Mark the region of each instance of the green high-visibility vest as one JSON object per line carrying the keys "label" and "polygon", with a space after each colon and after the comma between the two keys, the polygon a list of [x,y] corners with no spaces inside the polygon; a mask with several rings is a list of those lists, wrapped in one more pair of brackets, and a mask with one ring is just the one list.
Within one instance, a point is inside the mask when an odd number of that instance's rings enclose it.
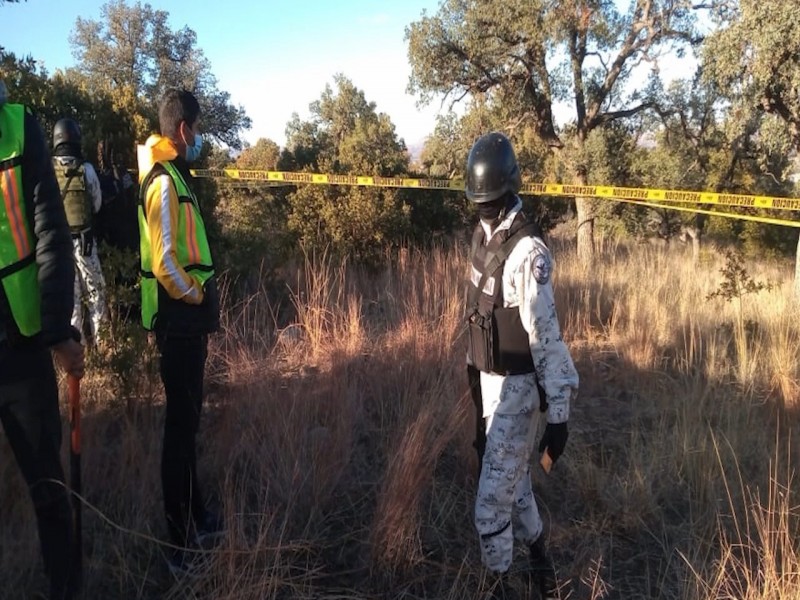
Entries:
{"label": "green high-visibility vest", "polygon": [[22,160],[24,149],[24,133],[25,107],[18,104],[2,104],[0,108],[0,193],[2,200],[0,211],[0,276],[13,318],[21,334],[29,338],[41,331],[41,301],[38,280],[38,269],[35,259],[35,240],[28,219],[22,185]]}
{"label": "green high-visibility vest", "polygon": [[[176,189],[179,203],[178,218],[178,228],[175,243],[178,264],[202,286],[214,275],[214,267],[207,239],[205,227],[197,199],[178,170],[169,162],[157,162],[170,177]],[[154,177],[148,173],[141,188],[138,212],[140,235],[142,310],[142,323],[145,329],[152,330],[157,320],[159,299],[158,284],[152,271],[152,254],[150,233],[147,223],[145,208],[147,190]]]}

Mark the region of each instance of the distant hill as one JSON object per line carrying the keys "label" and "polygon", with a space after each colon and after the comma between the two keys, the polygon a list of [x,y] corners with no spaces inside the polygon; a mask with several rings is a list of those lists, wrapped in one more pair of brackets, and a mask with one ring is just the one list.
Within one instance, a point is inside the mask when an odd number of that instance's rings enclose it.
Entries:
{"label": "distant hill", "polygon": [[410,162],[414,163],[418,162],[420,158],[425,144],[425,140],[424,139],[411,143],[407,143],[408,152],[410,156]]}

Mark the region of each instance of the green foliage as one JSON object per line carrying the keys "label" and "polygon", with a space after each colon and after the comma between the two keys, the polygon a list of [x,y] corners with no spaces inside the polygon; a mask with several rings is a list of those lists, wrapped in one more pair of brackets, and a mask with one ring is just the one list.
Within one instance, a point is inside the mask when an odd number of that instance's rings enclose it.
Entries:
{"label": "green foliage", "polygon": [[173,31],[168,25],[169,13],[138,1],[129,4],[124,0],[112,0],[102,6],[100,20],[78,17],[70,42],[79,65],[77,71],[85,78],[90,88],[109,92],[116,110],[130,118],[135,139],[140,141],[157,128],[156,106],[162,93],[170,87],[187,89],[197,96],[203,111],[203,131],[220,142],[234,148],[241,147],[240,133],[250,127],[250,121],[242,108],[231,105],[229,93],[219,90],[209,62],[197,44],[197,35],[188,27]]}
{"label": "green foliage", "polygon": [[241,169],[270,170],[275,170],[280,158],[280,148],[275,142],[269,139],[260,138],[254,146],[246,146],[242,151],[236,160],[236,168]]}
{"label": "green foliage", "polygon": [[82,148],[85,158],[94,159],[97,155],[98,142],[103,141],[111,148],[117,149],[114,163],[132,164],[134,140],[130,118],[116,110],[111,96],[106,92],[88,87],[84,79],[74,71],[58,72],[51,76],[32,58],[21,59],[0,49],[0,78],[7,84],[9,100],[27,105],[35,112],[48,138],[56,121],[64,117],[74,118],[82,127]]}
{"label": "green foliage", "polygon": [[[439,117],[435,131],[427,138],[421,157],[421,167],[427,177],[464,178],[468,154],[475,140],[482,135],[494,130],[504,130],[504,124],[508,122],[507,106],[481,100],[471,102],[466,113],[460,117],[451,112]],[[548,181],[559,180],[554,171],[554,164],[548,148],[533,128],[528,125],[521,125],[509,133],[524,180]],[[525,200],[526,209],[539,223],[546,230],[565,219],[571,204],[566,198],[548,197],[544,198],[529,198]],[[477,218],[474,208],[467,203],[463,196],[449,201],[453,216],[460,223],[474,223]]]}
{"label": "green foliage", "polygon": [[409,189],[398,191],[399,200],[410,209],[410,230],[407,241],[419,246],[428,246],[437,239],[467,225],[469,221],[469,210],[472,208],[463,193],[434,190],[417,190]]}
{"label": "green foliage", "polygon": [[559,0],[554,2],[514,0],[444,0],[435,16],[424,15],[406,29],[412,73],[409,88],[429,102],[435,94],[451,95],[457,99],[470,95],[491,94],[502,105],[515,107],[509,113],[515,124],[530,123],[548,144],[560,145],[553,118],[553,103],[560,101],[574,101],[576,126],[582,137],[593,129],[617,119],[637,113],[634,104],[647,101],[644,94],[636,91],[629,95],[622,93],[632,71],[631,63],[657,53],[661,47],[688,39],[693,31],[693,15],[683,4],[664,0],[645,3],[632,1],[626,13],[619,12],[615,3],[580,0]]}
{"label": "green foliage", "polygon": [[[739,0],[735,3],[716,3],[714,13],[718,26],[706,40],[703,49],[704,76],[725,92],[729,107],[728,113],[731,128],[745,130],[749,126],[754,129],[752,138],[766,150],[758,162],[768,188],[778,188],[785,192],[789,187],[785,182],[790,151],[797,152],[800,148],[800,96],[796,93],[800,85],[800,19],[795,5],[781,0]],[[763,234],[765,230],[749,227],[746,241],[751,249],[756,240],[773,248],[787,249],[794,238],[793,232]],[[800,247],[798,247],[797,264],[800,274]]]}
{"label": "green foliage", "polygon": [[72,116],[82,127],[84,156],[91,161],[98,157],[98,142],[105,142],[107,159],[115,164],[133,166],[135,162],[135,146],[158,128],[156,109],[158,96],[169,86],[184,87],[197,93],[203,107],[203,129],[214,138],[233,147],[240,145],[240,132],[251,124],[243,110],[230,104],[228,94],[219,90],[209,64],[197,44],[196,35],[188,27],[173,32],[167,25],[168,12],[153,10],[149,5],[138,2],[128,5],[124,0],[116,0],[103,6],[100,20],[78,18],[70,40],[79,66],[49,75],[32,57],[18,58],[0,48],[0,76],[7,84],[9,101],[25,103],[36,112],[48,137],[57,119]]}
{"label": "green foliage", "polygon": [[466,135],[463,129],[463,121],[453,111],[437,117],[436,124],[434,131],[426,140],[420,158],[420,169],[428,176],[434,178],[463,178],[467,158],[471,143],[471,135]]}
{"label": "green foliage", "polygon": [[391,176],[403,173],[408,169],[408,157],[404,142],[398,138],[388,115],[376,112],[375,104],[366,100],[363,92],[355,87],[351,81],[341,74],[334,77],[336,91],[327,84],[319,100],[310,104],[311,120],[303,123],[296,114],[287,126],[287,151],[282,160],[298,169],[337,173],[355,173],[382,176]]}
{"label": "green foliage", "polygon": [[725,254],[725,266],[719,270],[723,278],[717,290],[707,295],[707,302],[719,297],[727,302],[736,302],[737,312],[736,325],[734,331],[734,339],[739,367],[740,376],[744,380],[744,375],[749,367],[750,363],[749,359],[750,355],[747,324],[744,317],[744,300],[746,296],[757,294],[762,291],[770,291],[773,287],[773,283],[754,280],[745,265],[742,254],[734,250],[727,250]]}
{"label": "green foliage", "polygon": [[[771,225],[753,222],[742,222],[740,232],[738,236],[742,243],[742,250],[745,255],[762,260],[769,258],[776,258],[790,256],[796,251],[797,239],[797,232],[794,228]],[[773,212],[770,216],[774,216]]]}
{"label": "green foliage", "polygon": [[727,91],[733,105],[732,113],[742,121],[764,113],[775,114],[785,121],[796,148],[800,143],[800,99],[796,92],[800,84],[800,21],[795,4],[781,0],[738,0],[733,11],[723,2],[717,8],[715,15],[721,25],[707,38],[703,52],[704,70],[708,78]]}
{"label": "green foliage", "polygon": [[[426,239],[438,226],[448,231],[458,220],[459,212],[446,193],[411,194],[407,191],[381,188],[301,186],[288,197],[288,229],[305,248],[328,249],[340,256],[349,255],[362,262],[373,263],[383,256],[386,249],[396,247],[409,241]],[[327,85],[320,99],[310,104],[311,120],[302,122],[296,114],[287,127],[287,147],[277,163],[280,169],[295,169],[320,172],[385,176],[402,176],[408,174],[409,160],[404,141],[398,138],[389,116],[376,112],[376,106],[344,76],[336,75],[334,89]]]}
{"label": "green foliage", "polygon": [[725,255],[725,266],[719,270],[723,278],[717,290],[709,294],[706,299],[720,298],[728,302],[735,300],[741,301],[744,296],[757,293],[764,290],[770,291],[773,286],[770,282],[763,282],[754,280],[745,265],[743,256],[735,250],[726,250]]}
{"label": "green foliage", "polygon": [[[289,206],[287,198],[292,189],[287,187],[268,187],[263,184],[231,184],[219,183],[214,191],[217,199],[214,216],[219,226],[220,239],[215,247],[215,258],[221,269],[230,273],[234,280],[247,282],[253,276],[269,279],[288,259],[294,247],[295,236],[288,230],[287,221]],[[254,145],[245,147],[233,163],[228,153],[219,152],[209,160],[217,168],[230,168],[260,170],[275,170],[280,156],[280,148],[271,140],[261,138]]]}
{"label": "green foliage", "polygon": [[47,72],[32,57],[18,58],[13,54],[0,48],[0,76],[6,85],[8,94],[8,101],[22,103],[28,105],[41,117],[47,115],[45,111],[54,98],[53,90],[49,88]]}
{"label": "green foliage", "polygon": [[136,252],[129,250],[122,250],[104,245],[100,249],[100,257],[106,284],[106,298],[109,310],[108,326],[101,334],[100,350],[88,353],[89,369],[111,376],[115,390],[115,396],[124,401],[129,410],[133,406],[135,392],[141,389],[145,381],[153,381],[157,376],[157,356],[145,330],[141,327],[140,316],[139,258]]}
{"label": "green foliage", "polygon": [[[409,88],[428,103],[436,94],[459,100],[466,97],[483,98],[505,116],[503,132],[528,127],[545,147],[556,150],[559,164],[552,165],[562,181],[585,185],[588,173],[584,145],[591,132],[639,114],[655,105],[659,88],[656,70],[646,86],[627,86],[639,62],[656,58],[664,47],[678,48],[694,36],[694,17],[687,4],[670,0],[632,1],[624,14],[618,9],[619,3],[587,0],[444,0],[435,16],[424,15],[406,29],[412,71]],[[593,229],[599,202],[579,197],[574,200],[578,219],[578,254],[582,261],[591,261],[594,254]],[[558,130],[554,117],[554,106],[561,101],[576,109],[566,132]]]}
{"label": "green foliage", "polygon": [[[409,165],[408,153],[391,120],[342,74],[312,104],[308,121],[295,116],[287,125],[287,148],[264,139],[236,154],[249,119],[220,89],[192,28],[170,28],[169,13],[137,0],[111,0],[96,15],[78,18],[70,39],[78,66],[49,74],[32,58],[18,58],[0,49],[0,75],[9,87],[9,99],[29,104],[41,118],[47,135],[58,118],[72,115],[83,125],[85,157],[93,160],[99,140],[116,150],[114,162],[133,166],[135,145],[157,128],[156,99],[168,85],[194,89],[204,106],[203,130],[229,147],[205,149],[208,166],[402,176],[463,177],[468,150],[477,137],[491,130],[502,130],[513,140],[524,178],[539,181],[565,181],[782,195],[795,194],[788,178],[799,143],[800,20],[790,2],[745,0],[713,3],[713,25],[703,44],[701,67],[692,79],[677,81],[664,90],[656,74],[634,90],[630,76],[643,60],[658,62],[662,50],[678,51],[695,36],[693,11],[671,0],[634,1],[624,8],[618,3],[581,0],[532,1],[444,0],[434,14],[424,14],[406,30],[412,73],[408,88],[428,102],[438,95],[467,102],[464,112],[444,114],[427,140],[418,165]],[[198,189],[219,263],[241,274],[259,268],[263,259],[274,269],[298,242],[373,261],[388,246],[423,242],[475,220],[473,208],[458,193],[414,190],[370,190],[341,187],[306,189],[221,185],[201,179]],[[670,237],[693,226],[720,240],[738,243],[746,255],[786,254],[794,249],[797,234],[791,229],[604,202],[585,202],[581,222],[597,219],[601,230],[628,235]],[[570,215],[577,204],[567,199],[535,198],[524,202],[546,229]],[[552,105],[564,103],[573,110],[565,125],[555,124]]]}
{"label": "green foliage", "polygon": [[[50,76],[31,59],[19,60],[12,55],[0,52],[0,75],[6,80],[12,100],[24,102],[38,112],[48,134],[57,119],[68,116],[75,118],[82,125],[84,157],[93,160],[101,140],[105,145],[105,154],[96,164],[135,165],[134,147],[158,128],[156,109],[159,95],[170,86],[193,90],[202,105],[202,129],[213,138],[234,148],[240,145],[239,135],[250,123],[243,110],[230,105],[228,94],[217,89],[216,80],[192,30],[187,27],[173,32],[168,26],[168,13],[139,2],[129,5],[123,0],[115,0],[103,5],[101,21],[79,18],[71,38],[72,47],[79,62],[78,67]],[[222,243],[221,225],[214,219],[218,199],[216,184],[207,180],[197,180],[195,187],[204,214],[209,237],[214,247]],[[222,161],[225,153],[206,145],[202,160]]]}
{"label": "green foliage", "polygon": [[259,274],[267,279],[279,268],[284,265],[293,252],[295,236],[287,228],[288,203],[285,197],[290,193],[288,188],[269,188],[261,186],[241,187],[218,187],[218,201],[214,220],[220,224],[220,239],[215,248],[215,259],[222,270],[229,271],[236,278],[247,277]]}
{"label": "green foliage", "polygon": [[291,207],[288,222],[289,229],[296,234],[301,245],[308,248],[328,248],[338,256],[349,255],[362,262],[374,264],[383,256],[386,248],[397,247],[411,235],[411,207],[403,201],[403,197],[398,191],[384,189],[355,187],[346,189],[324,186],[306,186],[300,188],[290,197]]}

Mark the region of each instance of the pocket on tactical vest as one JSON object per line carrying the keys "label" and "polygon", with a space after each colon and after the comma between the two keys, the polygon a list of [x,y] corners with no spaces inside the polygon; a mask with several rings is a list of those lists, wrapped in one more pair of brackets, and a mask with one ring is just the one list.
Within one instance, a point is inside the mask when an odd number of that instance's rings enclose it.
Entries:
{"label": "pocket on tactical vest", "polygon": [[491,316],[484,315],[476,311],[468,318],[468,362],[473,366],[480,371],[490,372],[494,370],[493,349],[493,327]]}
{"label": "pocket on tactical vest", "polygon": [[533,360],[530,350],[529,335],[522,325],[518,308],[495,308],[489,316],[476,311],[468,319],[468,362],[481,371],[497,373],[503,375],[523,374],[534,372]]}
{"label": "pocket on tactical vest", "polygon": [[529,335],[522,325],[519,308],[514,307],[510,308],[495,308],[494,313],[494,322],[492,328],[494,355],[494,366],[497,372],[504,374],[520,374],[534,372],[534,366],[530,348]]}

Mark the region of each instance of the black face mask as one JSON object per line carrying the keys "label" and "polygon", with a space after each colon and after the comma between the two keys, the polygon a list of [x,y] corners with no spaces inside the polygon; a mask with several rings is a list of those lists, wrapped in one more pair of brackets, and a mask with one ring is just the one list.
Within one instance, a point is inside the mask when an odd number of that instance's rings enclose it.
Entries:
{"label": "black face mask", "polygon": [[493,201],[477,204],[477,210],[480,218],[485,221],[492,222],[498,219],[505,205],[504,199],[498,199]]}

